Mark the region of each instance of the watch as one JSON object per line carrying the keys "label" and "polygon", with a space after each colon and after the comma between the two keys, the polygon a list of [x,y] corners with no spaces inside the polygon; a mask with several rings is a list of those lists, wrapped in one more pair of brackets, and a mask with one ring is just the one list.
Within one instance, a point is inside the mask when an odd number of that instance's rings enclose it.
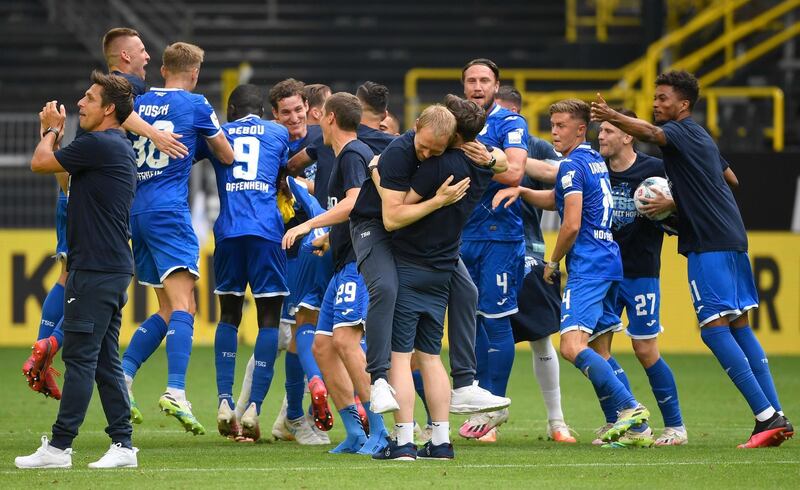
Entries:
{"label": "watch", "polygon": [[491,159],[485,166],[488,168],[492,168],[496,165],[497,161],[496,157],[493,155],[491,155]]}
{"label": "watch", "polygon": [[558,270],[559,268],[560,263],[556,261],[549,261],[546,263],[547,267],[550,267],[551,269]]}
{"label": "watch", "polygon": [[47,134],[51,132],[55,134],[56,139],[58,139],[60,132],[57,128],[49,127],[42,133],[42,138],[44,138]]}

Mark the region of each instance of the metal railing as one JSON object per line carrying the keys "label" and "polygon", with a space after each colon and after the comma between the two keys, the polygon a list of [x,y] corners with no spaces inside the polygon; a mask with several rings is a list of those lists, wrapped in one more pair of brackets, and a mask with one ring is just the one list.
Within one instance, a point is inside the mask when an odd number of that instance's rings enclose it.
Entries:
{"label": "metal railing", "polygon": [[[22,166],[29,165],[32,152],[41,139],[41,129],[38,115],[33,113],[0,113],[0,166]],[[74,137],[78,122],[77,116],[68,114],[63,144],[68,144]]]}
{"label": "metal railing", "polygon": [[764,135],[772,139],[773,143],[773,149],[778,152],[784,150],[784,93],[779,87],[712,87],[705,90],[704,95],[707,101],[706,112],[706,126],[713,137],[718,139],[722,132],[719,123],[718,115],[719,111],[719,99],[764,98],[771,99],[773,107],[772,128],[764,128]]}
{"label": "metal railing", "polygon": [[640,10],[641,4],[639,0],[595,0],[588,2],[587,9],[594,9],[593,15],[580,15],[578,0],[566,0],[566,22],[565,37],[568,42],[573,43],[578,42],[578,32],[580,27],[594,27],[596,39],[601,42],[608,42],[608,27],[627,26],[637,26],[641,24],[640,16],[619,15],[615,12],[621,8],[638,11]]}
{"label": "metal railing", "polygon": [[[504,69],[501,74],[503,80],[512,80],[526,103],[522,112],[528,119],[532,133],[540,135],[538,117],[551,103],[562,98],[573,97],[592,100],[597,92],[601,92],[608,100],[621,102],[643,115],[650,113],[656,78],[659,72],[674,69],[696,70],[707,64],[721,51],[725,55],[720,65],[702,74],[698,79],[704,95],[716,83],[796,36],[800,35],[800,22],[791,22],[783,28],[775,29],[776,22],[800,6],[800,0],[784,0],[771,6],[754,17],[736,24],[734,13],[752,0],[716,0],[681,28],[669,33],[648,47],[644,56],[621,68],[604,70],[552,69]],[[457,68],[416,68],[407,72],[405,80],[405,124],[410,126],[424,105],[419,97],[419,81],[460,80],[461,70]],[[665,61],[669,53],[696,34],[721,23],[723,32],[717,39],[688,55],[672,63]],[[597,88],[589,90],[561,90],[553,92],[528,91],[527,84],[544,81],[583,82],[598,82]],[[773,140],[773,149],[782,151],[784,122],[783,103],[776,103],[775,117],[780,118],[767,133]],[[765,39],[759,38],[755,44],[743,49],[743,40],[756,33],[772,32],[776,32]],[[763,88],[753,87],[756,93]],[[740,51],[734,56],[734,48]]]}
{"label": "metal railing", "polygon": [[48,9],[50,21],[59,23],[72,33],[94,58],[103,63],[105,62],[101,47],[101,40],[106,31],[112,27],[129,26],[139,31],[148,44],[148,50],[153,59],[159,59],[169,40],[190,39],[193,32],[194,17],[192,8],[187,3],[180,0],[171,0],[167,2],[159,0],[139,0],[132,2],[121,0],[42,0]]}

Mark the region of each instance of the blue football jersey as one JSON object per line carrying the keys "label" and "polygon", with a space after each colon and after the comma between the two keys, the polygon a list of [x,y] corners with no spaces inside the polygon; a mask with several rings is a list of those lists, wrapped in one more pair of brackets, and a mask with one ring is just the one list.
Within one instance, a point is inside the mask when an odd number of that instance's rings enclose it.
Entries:
{"label": "blue football jersey", "polygon": [[216,241],[231,237],[249,235],[258,236],[271,241],[280,242],[284,231],[284,224],[277,206],[277,180],[279,169],[285,166],[288,156],[289,135],[285,127],[262,119],[258,115],[251,114],[240,119],[223,125],[222,129],[234,151],[234,163],[226,166],[214,158],[211,159],[215,172],[220,202],[220,211],[214,226],[214,233]]}
{"label": "blue football jersey", "polygon": [[160,152],[151,141],[143,136],[129,134],[137,157],[137,190],[131,211],[132,215],[148,212],[161,211],[188,211],[188,182],[197,143],[198,136],[212,137],[220,132],[220,126],[213,109],[204,96],[174,88],[152,88],[150,91],[137,98],[134,104],[134,110],[148,123],[158,130],[165,130],[182,135],[180,142],[187,146],[189,153],[186,157],[174,159]]}
{"label": "blue football jersey", "polygon": [[[524,240],[524,235],[521,205],[519,200],[509,207],[499,207],[495,210],[492,209],[492,201],[497,191],[508,186],[492,181],[468,220],[463,233],[463,240],[482,240],[509,241]],[[528,139],[527,122],[522,116],[499,106],[495,104],[490,110],[484,127],[477,139],[481,143],[504,150],[508,148],[519,148],[528,151]]]}
{"label": "blue football jersey", "polygon": [[583,143],[562,160],[556,177],[555,196],[557,210],[563,221],[564,213],[564,200],[567,195],[574,193],[582,193],[583,202],[581,216],[581,226],[573,247],[567,254],[566,263],[570,277],[598,279],[621,280],[623,275],[619,248],[613,237],[611,229],[613,217],[613,197],[607,167],[601,155],[587,143]]}

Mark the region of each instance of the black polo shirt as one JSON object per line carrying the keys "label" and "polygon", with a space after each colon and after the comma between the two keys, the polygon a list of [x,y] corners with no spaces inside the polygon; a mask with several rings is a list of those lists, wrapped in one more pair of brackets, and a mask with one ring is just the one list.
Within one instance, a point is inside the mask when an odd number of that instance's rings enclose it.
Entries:
{"label": "black polo shirt", "polygon": [[[386,189],[407,192],[411,187],[411,177],[420,163],[416,156],[414,142],[415,132],[411,130],[394,139],[381,153],[378,166],[378,170],[381,180],[381,186]],[[351,213],[351,221],[355,221],[382,218],[382,204],[380,196],[371,179],[369,179],[362,187],[354,207]]]}
{"label": "black polo shirt", "polygon": [[411,188],[425,200],[432,198],[450,175],[454,177],[451,186],[469,176],[470,185],[464,198],[453,204],[441,208],[410,225],[395,231],[392,235],[392,243],[395,254],[412,262],[436,269],[448,271],[454,270],[460,253],[461,235],[466,222],[494,176],[492,169],[475,165],[461,149],[450,149],[441,155],[422,162],[410,182]]}
{"label": "black polo shirt", "polygon": [[131,144],[123,131],[116,129],[86,133],[66,147],[55,152],[55,157],[61,165],[71,176],[70,193],[67,211],[67,241],[69,249],[67,264],[68,270],[84,270],[133,274],[133,259],[129,244],[130,234],[129,217],[136,186],[136,157]]}
{"label": "black polo shirt", "polygon": [[[346,198],[347,191],[354,188],[361,188],[365,181],[369,180],[367,166],[374,155],[372,150],[362,141],[355,139],[346,144],[336,158],[330,178],[328,193],[328,210],[332,209],[339,202]],[[345,222],[333,225],[330,229],[330,244],[333,257],[335,271],[341,270],[347,263],[355,261],[355,255],[350,237],[349,222]]]}

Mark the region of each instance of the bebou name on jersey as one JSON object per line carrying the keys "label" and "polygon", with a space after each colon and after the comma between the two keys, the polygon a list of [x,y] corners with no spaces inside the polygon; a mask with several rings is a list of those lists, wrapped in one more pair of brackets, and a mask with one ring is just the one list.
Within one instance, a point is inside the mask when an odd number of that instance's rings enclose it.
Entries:
{"label": "bebou name on jersey", "polygon": [[229,127],[224,130],[230,135],[261,135],[265,134],[265,127],[260,124],[249,126],[243,126]]}

